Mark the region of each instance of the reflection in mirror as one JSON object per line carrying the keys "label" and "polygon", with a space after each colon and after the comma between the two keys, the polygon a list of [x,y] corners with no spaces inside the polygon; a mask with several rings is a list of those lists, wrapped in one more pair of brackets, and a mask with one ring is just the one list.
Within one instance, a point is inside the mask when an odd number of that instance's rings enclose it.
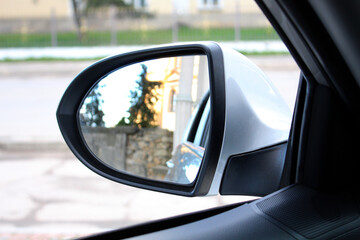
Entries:
{"label": "reflection in mirror", "polygon": [[83,137],[88,147],[97,158],[109,166],[119,171],[146,178],[183,184],[189,184],[194,181],[199,170],[205,147],[196,144],[183,137],[189,121],[196,106],[200,101],[203,95],[208,91],[209,83],[207,57],[202,55],[162,58],[141,62],[117,69],[101,79],[86,96],[79,111],[78,118]]}

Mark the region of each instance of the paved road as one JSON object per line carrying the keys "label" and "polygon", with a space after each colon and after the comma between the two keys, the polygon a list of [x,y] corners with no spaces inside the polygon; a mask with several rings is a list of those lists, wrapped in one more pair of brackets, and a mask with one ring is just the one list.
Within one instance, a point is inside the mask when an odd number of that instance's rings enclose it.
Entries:
{"label": "paved road", "polygon": [[[226,197],[187,198],[158,193],[137,189],[114,183],[96,175],[85,167],[65,148],[57,147],[62,141],[55,119],[55,113],[58,102],[63,92],[74,76],[91,62],[55,62],[50,63],[0,63],[0,108],[2,112],[0,122],[0,239],[23,239],[30,238],[35,233],[37,239],[66,238],[74,234],[78,236],[91,233],[130,225],[146,221],[212,207],[248,199],[240,196]],[[274,82],[286,100],[289,106],[293,106],[299,72],[295,65],[289,57],[256,57],[252,58],[269,76]]]}
{"label": "paved road", "polygon": [[0,63],[0,83],[2,87],[0,89],[0,108],[3,112],[0,122],[0,142],[52,142],[57,142],[62,141],[60,133],[57,126],[55,114],[57,106],[62,95],[66,88],[73,78],[79,71],[91,63],[89,62],[52,62],[48,63],[29,62],[25,63]]}
{"label": "paved road", "polygon": [[49,152],[20,151],[16,152],[0,152],[0,238],[14,233],[21,234],[47,233],[51,235],[66,234],[73,234],[82,235],[126,226],[147,221],[185,213],[249,199],[245,197],[218,197],[188,198],[142,190],[115,183],[98,176],[89,170],[78,161],[68,152]]}

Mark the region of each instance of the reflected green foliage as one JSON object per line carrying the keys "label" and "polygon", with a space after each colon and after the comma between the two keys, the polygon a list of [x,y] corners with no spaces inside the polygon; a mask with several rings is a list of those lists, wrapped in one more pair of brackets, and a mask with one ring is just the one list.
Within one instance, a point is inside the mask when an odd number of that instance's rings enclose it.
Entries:
{"label": "reflected green foliage", "polygon": [[103,121],[104,113],[102,110],[101,105],[102,105],[104,101],[102,100],[101,95],[98,89],[98,84],[90,93],[86,98],[83,107],[85,106],[85,113],[80,114],[80,120],[83,125],[94,127],[101,127],[105,126],[105,122]]}
{"label": "reflected green foliage", "polygon": [[141,64],[142,72],[139,76],[140,78],[136,81],[137,85],[135,90],[130,91],[131,105],[128,111],[130,115],[128,118],[122,118],[117,125],[119,126],[130,125],[134,125],[141,128],[147,128],[156,126],[155,120],[156,116],[155,105],[159,98],[158,94],[155,90],[159,89],[162,83],[155,81],[148,81],[147,76],[147,65]]}

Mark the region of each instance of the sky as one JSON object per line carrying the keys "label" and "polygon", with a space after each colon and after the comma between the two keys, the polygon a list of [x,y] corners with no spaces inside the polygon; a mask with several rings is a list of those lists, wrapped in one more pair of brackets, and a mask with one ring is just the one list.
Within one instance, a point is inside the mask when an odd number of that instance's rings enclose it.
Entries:
{"label": "sky", "polygon": [[105,114],[103,118],[106,127],[112,127],[116,125],[122,117],[127,117],[128,113],[127,112],[130,106],[130,91],[135,89],[137,85],[136,82],[140,77],[138,76],[143,72],[141,65],[144,64],[148,67],[148,72],[164,72],[168,62],[168,58],[162,58],[138,63],[114,70],[113,72],[105,76],[96,86],[99,86],[99,92],[101,93],[103,101],[102,109]]}

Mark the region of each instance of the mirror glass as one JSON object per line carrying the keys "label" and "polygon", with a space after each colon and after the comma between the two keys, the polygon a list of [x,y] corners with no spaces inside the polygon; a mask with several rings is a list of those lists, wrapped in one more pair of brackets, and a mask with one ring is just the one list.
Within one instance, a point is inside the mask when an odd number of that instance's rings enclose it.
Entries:
{"label": "mirror glass", "polygon": [[88,147],[99,160],[118,171],[125,172],[136,176],[181,184],[191,184],[195,179],[200,167],[205,145],[197,144],[187,138],[188,124],[197,106],[209,87],[209,71],[206,55],[193,55],[162,58],[141,62],[117,69],[102,78],[91,90],[84,99],[78,114],[79,125],[84,139]]}

